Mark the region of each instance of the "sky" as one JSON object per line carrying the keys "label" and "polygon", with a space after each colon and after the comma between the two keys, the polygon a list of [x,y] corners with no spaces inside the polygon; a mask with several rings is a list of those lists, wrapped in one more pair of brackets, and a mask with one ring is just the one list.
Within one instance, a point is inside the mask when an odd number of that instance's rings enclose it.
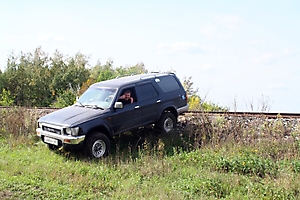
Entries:
{"label": "sky", "polygon": [[181,81],[186,77],[192,77],[193,87],[198,90],[198,94],[203,100],[228,108],[233,111],[250,111],[287,112],[300,113],[300,82],[298,78],[300,74],[300,11],[300,0],[213,0],[209,1],[199,0],[154,0],[150,1],[140,0],[113,0],[109,1],[99,0],[54,0],[48,1],[38,0],[0,0],[0,69],[4,72],[8,57],[13,53],[17,55],[21,53],[33,53],[35,49],[39,47],[50,56],[57,50],[64,55],[73,56],[79,52],[90,57],[89,64],[93,67],[99,60],[102,64],[111,59],[114,63],[114,67],[134,65],[138,63],[143,63],[148,71],[174,71]]}

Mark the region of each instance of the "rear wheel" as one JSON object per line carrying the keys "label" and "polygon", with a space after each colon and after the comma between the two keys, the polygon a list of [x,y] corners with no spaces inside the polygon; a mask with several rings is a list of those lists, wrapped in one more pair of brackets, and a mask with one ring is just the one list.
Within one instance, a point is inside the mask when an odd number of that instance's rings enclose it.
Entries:
{"label": "rear wheel", "polygon": [[110,142],[108,138],[105,134],[101,133],[95,133],[93,134],[87,138],[86,145],[86,151],[89,157],[96,158],[98,159],[104,157],[108,155],[110,150]]}
{"label": "rear wheel", "polygon": [[167,133],[171,132],[176,128],[177,122],[176,117],[170,112],[167,112],[163,113],[160,119],[156,125],[156,126],[161,133]]}

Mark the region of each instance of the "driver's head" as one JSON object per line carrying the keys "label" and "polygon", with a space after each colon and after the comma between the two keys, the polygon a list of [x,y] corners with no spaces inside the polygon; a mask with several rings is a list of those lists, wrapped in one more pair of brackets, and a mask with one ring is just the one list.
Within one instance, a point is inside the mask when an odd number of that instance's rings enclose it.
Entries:
{"label": "driver's head", "polygon": [[124,93],[124,96],[126,100],[130,99],[131,95],[130,91],[128,90],[127,89]]}

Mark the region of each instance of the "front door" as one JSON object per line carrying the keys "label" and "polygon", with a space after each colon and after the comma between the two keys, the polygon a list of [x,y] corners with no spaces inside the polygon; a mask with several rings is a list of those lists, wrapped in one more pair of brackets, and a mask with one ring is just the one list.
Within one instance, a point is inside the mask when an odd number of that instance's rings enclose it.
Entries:
{"label": "front door", "polygon": [[[123,105],[123,108],[119,108],[115,110],[112,116],[113,128],[115,134],[126,131],[130,129],[135,127],[139,127],[142,122],[142,111],[139,104],[138,100],[136,96],[136,92],[134,87],[130,87],[132,88],[127,88],[123,90],[119,93],[119,98],[123,98],[120,96],[124,96],[124,92],[126,92],[130,91],[130,96],[134,99],[130,103]],[[122,99],[120,99],[116,101],[123,102],[125,101]]]}

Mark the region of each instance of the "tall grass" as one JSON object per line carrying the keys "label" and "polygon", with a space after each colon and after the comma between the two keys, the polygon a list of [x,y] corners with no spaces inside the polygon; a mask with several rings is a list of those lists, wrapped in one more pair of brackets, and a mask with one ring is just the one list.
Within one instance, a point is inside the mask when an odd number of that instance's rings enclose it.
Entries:
{"label": "tall grass", "polygon": [[174,133],[162,135],[155,134],[152,129],[140,129],[136,134],[128,133],[117,136],[113,144],[112,154],[107,158],[100,160],[91,160],[87,158],[79,151],[70,151],[62,150],[51,152],[35,136],[35,126],[37,115],[21,108],[1,112],[0,123],[1,136],[0,143],[0,199],[6,199],[140,199],[300,199],[300,183],[299,179],[300,165],[298,121],[294,120],[288,121],[279,117],[275,120],[268,120],[263,116],[251,119],[247,117],[229,118],[223,116],[213,117],[203,113],[197,117],[187,115],[180,119],[179,128]]}

